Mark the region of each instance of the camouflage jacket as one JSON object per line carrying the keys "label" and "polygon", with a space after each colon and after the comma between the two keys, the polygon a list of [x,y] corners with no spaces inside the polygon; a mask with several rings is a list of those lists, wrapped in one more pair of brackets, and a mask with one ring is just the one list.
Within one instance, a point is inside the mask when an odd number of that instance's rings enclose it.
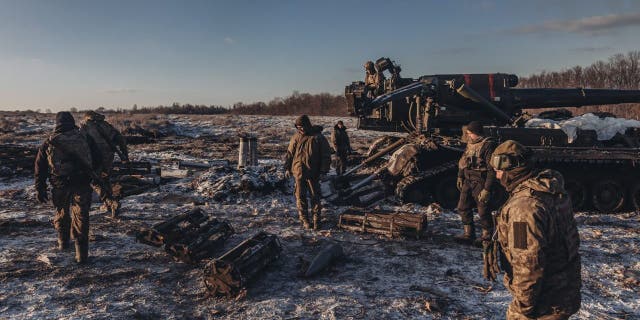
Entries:
{"label": "camouflage jacket", "polygon": [[507,312],[507,319],[529,319],[547,315],[571,315],[579,310],[581,302],[581,269],[580,256],[578,251],[580,240],[569,197],[564,188],[564,181],[561,174],[553,170],[543,170],[515,187],[506,203],[502,208],[497,220],[498,239],[506,259],[504,283],[514,297]]}
{"label": "camouflage jacket", "polygon": [[334,149],[337,154],[344,154],[348,153],[351,149],[349,138],[345,128],[339,128],[336,124],[332,133],[331,138],[331,143]]}
{"label": "camouflage jacket", "polygon": [[483,137],[475,142],[468,142],[464,152],[458,163],[458,177],[469,179],[479,179],[484,180],[484,189],[491,190],[491,187],[495,180],[495,172],[489,165],[491,155],[496,147],[495,140],[490,137]]}
{"label": "camouflage jacket", "polygon": [[128,157],[128,152],[125,139],[118,130],[108,123],[103,118],[89,119],[82,125],[81,130],[95,141],[97,147],[102,157],[102,162],[104,169],[110,169],[114,158],[115,148],[119,148],[121,153],[126,157]]}
{"label": "camouflage jacket", "polygon": [[285,170],[289,171],[297,178],[311,179],[312,178],[318,178],[321,173],[323,174],[328,172],[330,168],[331,158],[331,152],[329,144],[327,140],[322,134],[322,126],[314,126],[310,133],[301,134],[297,131],[291,139],[287,150],[285,162]]}
{"label": "camouflage jacket", "polygon": [[365,85],[367,89],[375,95],[377,95],[381,94],[384,89],[384,83],[385,77],[383,76],[385,75],[380,72],[371,73],[367,72],[365,76]]}

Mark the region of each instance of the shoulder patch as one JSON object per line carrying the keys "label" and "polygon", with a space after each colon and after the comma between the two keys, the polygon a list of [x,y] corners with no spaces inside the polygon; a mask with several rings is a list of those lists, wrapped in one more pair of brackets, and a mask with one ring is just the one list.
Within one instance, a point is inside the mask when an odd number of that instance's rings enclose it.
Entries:
{"label": "shoulder patch", "polygon": [[514,248],[521,249],[527,249],[527,223],[525,222],[513,222],[514,245]]}

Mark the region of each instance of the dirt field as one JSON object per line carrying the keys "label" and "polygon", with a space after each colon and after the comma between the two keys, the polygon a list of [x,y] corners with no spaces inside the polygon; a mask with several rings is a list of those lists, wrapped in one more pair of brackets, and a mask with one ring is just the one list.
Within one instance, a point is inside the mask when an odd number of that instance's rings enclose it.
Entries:
{"label": "dirt field", "polygon": [[[510,296],[500,281],[488,282],[481,278],[482,263],[480,249],[459,245],[450,239],[462,229],[457,214],[413,205],[383,207],[410,212],[428,212],[428,228],[423,239],[395,239],[350,233],[335,228],[338,215],[348,208],[327,205],[323,211],[323,230],[317,232],[302,230],[298,222],[290,182],[285,189],[235,194],[230,187],[214,200],[211,179],[220,177],[200,170],[184,178],[172,179],[157,189],[124,199],[121,219],[110,219],[94,202],[91,215],[90,264],[78,267],[73,261],[73,251],[58,252],[55,248],[56,234],[51,224],[52,206],[35,203],[32,177],[24,175],[0,179],[0,319],[307,319],[503,319]],[[232,301],[208,297],[203,281],[202,266],[176,262],[161,249],[135,242],[135,231],[192,208],[196,203],[210,215],[229,221],[237,233],[225,243],[225,251],[261,229],[279,236],[283,247],[282,256],[251,284],[244,299]],[[283,179],[280,161],[293,130],[293,117],[224,116],[171,116],[110,119],[121,127],[136,121],[143,126],[148,123],[171,133],[155,143],[130,146],[132,159],[157,161],[166,171],[176,169],[178,160],[203,161],[214,159],[237,160],[238,132],[249,132],[258,134],[260,163],[270,179]],[[575,319],[640,319],[640,215],[630,212],[610,215],[576,214],[581,238],[583,305]],[[52,117],[4,116],[0,120],[0,143],[13,143],[36,146],[53,127]],[[303,260],[311,260],[327,238],[343,245],[346,256],[327,271],[309,280],[299,276]],[[349,133],[356,151],[365,152],[367,144],[383,134],[350,129]],[[324,125],[327,136],[336,118],[312,116],[312,122]],[[441,309],[429,311],[425,303],[438,303]],[[354,119],[343,119],[348,128],[355,127]],[[239,176],[229,172],[230,186]]]}

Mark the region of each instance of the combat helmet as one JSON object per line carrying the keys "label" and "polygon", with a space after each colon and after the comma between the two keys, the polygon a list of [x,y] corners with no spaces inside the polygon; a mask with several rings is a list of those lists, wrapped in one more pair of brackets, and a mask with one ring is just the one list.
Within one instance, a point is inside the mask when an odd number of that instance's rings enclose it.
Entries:
{"label": "combat helmet", "polygon": [[492,154],[490,162],[490,165],[496,170],[508,171],[513,169],[528,166],[531,154],[531,150],[527,147],[514,140],[508,140],[496,147],[496,148]]}

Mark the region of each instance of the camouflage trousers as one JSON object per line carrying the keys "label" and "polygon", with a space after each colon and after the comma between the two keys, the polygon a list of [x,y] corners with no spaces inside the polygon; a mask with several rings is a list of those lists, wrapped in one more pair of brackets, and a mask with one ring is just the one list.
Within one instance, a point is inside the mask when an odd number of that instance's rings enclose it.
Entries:
{"label": "camouflage trousers", "polygon": [[479,215],[479,221],[481,228],[488,230],[493,230],[493,220],[491,215],[492,201],[488,203],[483,203],[478,200],[478,197],[484,186],[484,180],[479,180],[465,179],[460,194],[457,210],[464,225],[473,225],[473,208],[476,207]]}
{"label": "camouflage trousers", "polygon": [[304,215],[308,215],[308,209],[307,194],[309,194],[310,201],[312,213],[319,216],[321,211],[321,204],[320,200],[321,196],[321,191],[320,187],[319,178],[311,179],[300,178],[296,177],[295,180],[295,194],[297,207],[298,211],[304,214]]}
{"label": "camouflage trousers", "polygon": [[336,153],[335,162],[336,175],[341,175],[346,171],[348,158],[346,151],[345,153],[339,152],[340,153]]}
{"label": "camouflage trousers", "polygon": [[77,240],[84,243],[88,242],[89,232],[89,215],[91,203],[91,197],[92,191],[88,181],[80,183],[75,183],[71,182],[63,186],[53,187],[52,192],[52,201],[56,210],[53,222],[55,228],[59,234],[61,239],[68,240],[70,235],[72,239]]}
{"label": "camouflage trousers", "polygon": [[111,172],[111,168],[107,168],[109,169],[104,169],[100,171],[100,177],[103,181],[104,187],[94,181],[91,186],[99,196],[101,203],[107,204],[109,200],[116,200],[110,198],[108,190],[112,190],[112,186],[110,180]]}

